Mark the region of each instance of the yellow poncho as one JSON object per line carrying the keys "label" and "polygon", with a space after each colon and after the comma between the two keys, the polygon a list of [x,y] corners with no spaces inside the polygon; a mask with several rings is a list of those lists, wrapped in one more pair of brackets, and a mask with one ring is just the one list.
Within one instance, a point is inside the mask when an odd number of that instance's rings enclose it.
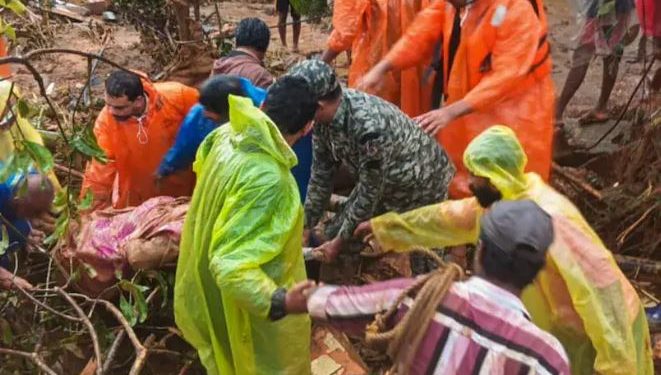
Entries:
{"label": "yellow poncho", "polygon": [[279,287],[287,288],[306,278],[302,250],[303,213],[296,183],[289,170],[297,163],[295,155],[270,119],[253,106],[250,99],[230,96],[230,123],[209,134],[198,150],[194,168],[198,178],[183,230],[176,276],[174,304],[176,322],[186,340],[196,348],[203,364],[210,375],[292,374],[310,374],[310,322],[307,315],[288,316],[277,322],[268,321],[272,293]]}
{"label": "yellow poncho", "polygon": [[[19,139],[23,139],[40,145],[44,145],[41,135],[39,133],[28,120],[24,118],[15,110],[14,111],[16,118],[14,124],[8,129],[4,130],[0,129],[0,162],[5,162],[15,150],[15,140]],[[0,114],[5,114],[5,110],[12,85],[10,81],[0,81]],[[61,190],[61,187],[54,173],[51,171],[48,176],[56,191]],[[16,87],[13,88],[14,95],[18,96]]]}
{"label": "yellow poncho", "polygon": [[[569,356],[573,374],[593,374],[614,375],[653,374],[652,354],[647,322],[643,307],[634,289],[618,267],[612,255],[572,203],[545,183],[537,174],[523,172],[527,159],[513,131],[505,126],[495,126],[488,129],[473,140],[464,152],[464,165],[474,175],[488,178],[499,190],[505,200],[532,199],[554,218],[555,239],[548,253],[547,265],[540,273],[533,284],[524,291],[522,299],[536,324],[554,335],[561,341]],[[375,236],[385,250],[405,251],[416,245],[431,247],[445,247],[477,242],[479,231],[479,220],[483,210],[474,197],[424,207],[404,214],[388,213],[371,221]]]}

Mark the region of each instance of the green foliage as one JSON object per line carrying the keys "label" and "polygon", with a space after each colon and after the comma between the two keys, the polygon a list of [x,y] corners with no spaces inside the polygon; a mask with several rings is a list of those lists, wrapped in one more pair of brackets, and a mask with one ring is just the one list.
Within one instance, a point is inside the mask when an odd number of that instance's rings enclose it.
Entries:
{"label": "green foliage", "polygon": [[292,5],[297,11],[300,14],[309,18],[322,16],[326,14],[328,10],[326,0],[289,0]]}
{"label": "green foliage", "polygon": [[106,163],[108,159],[103,150],[99,146],[94,135],[91,127],[85,127],[79,132],[71,139],[70,144],[73,148],[75,150],[88,157],[93,158],[102,163]]}
{"label": "green foliage", "polygon": [[42,173],[46,173],[52,170],[54,163],[53,156],[47,148],[40,144],[28,141],[22,141],[22,146],[30,156],[33,161],[35,162],[36,166]]}
{"label": "green foliage", "polygon": [[[16,0],[0,0],[0,11],[4,12],[5,10],[9,10],[17,15],[21,15],[25,12],[26,8],[20,1]],[[0,36],[5,36],[11,40],[16,40],[16,33],[14,27],[10,24],[6,23],[4,19],[0,17]]]}
{"label": "green foliage", "polygon": [[146,319],[148,315],[148,310],[146,300],[144,294],[149,288],[135,283],[128,280],[122,279],[118,285],[122,291],[129,292],[131,302],[125,298],[123,294],[120,297],[120,309],[127,320],[133,326],[138,322],[143,323]]}
{"label": "green foliage", "polygon": [[80,210],[84,211],[90,209],[92,205],[93,199],[93,194],[91,190],[87,190],[87,191],[84,197],[78,205],[78,210]]}

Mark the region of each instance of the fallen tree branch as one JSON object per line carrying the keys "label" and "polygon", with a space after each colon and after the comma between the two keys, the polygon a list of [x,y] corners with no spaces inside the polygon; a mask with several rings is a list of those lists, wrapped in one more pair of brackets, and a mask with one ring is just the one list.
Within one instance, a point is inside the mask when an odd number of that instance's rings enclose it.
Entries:
{"label": "fallen tree branch", "polygon": [[102,375],[102,359],[100,347],[98,337],[95,330],[93,325],[90,320],[78,304],[69,294],[59,287],[55,287],[55,291],[69,303],[74,309],[79,316],[81,320],[87,328],[91,337],[96,358],[96,364],[97,362],[96,371],[97,375]]}
{"label": "fallen tree branch", "polygon": [[617,263],[623,270],[628,271],[634,271],[639,270],[647,274],[657,274],[661,273],[661,262],[642,258],[620,255],[615,254],[614,257]]}
{"label": "fallen tree branch", "polygon": [[43,371],[49,375],[56,375],[58,374],[45,364],[39,355],[35,352],[27,352],[9,349],[0,347],[0,354],[5,354],[9,355],[20,356],[29,359]]}
{"label": "fallen tree branch", "polygon": [[20,291],[23,295],[36,305],[58,316],[68,320],[73,321],[80,322],[81,319],[65,314],[56,310],[42,302],[37,299],[28,292],[21,287],[15,284],[15,288]]}
{"label": "fallen tree branch", "polygon": [[577,186],[581,188],[586,192],[591,195],[598,200],[602,200],[604,195],[589,184],[565,169],[566,168],[561,167],[555,163],[552,163],[552,170],[567,180],[571,182]]}
{"label": "fallen tree branch", "polygon": [[[116,354],[127,332],[124,329],[117,334],[110,348],[106,357],[106,362],[104,367],[102,371],[104,373],[110,370],[110,366],[113,361]],[[160,288],[155,288],[145,300],[148,305],[157,294]]]}
{"label": "fallen tree branch", "polygon": [[70,174],[75,177],[82,179],[84,178],[84,174],[72,168],[67,167],[54,163],[53,165],[54,169],[56,169],[68,174]]}
{"label": "fallen tree branch", "polygon": [[647,216],[657,208],[658,204],[654,204],[641,215],[639,219],[638,219],[621,233],[617,238],[617,242],[620,247],[629,235],[636,228],[645,220]]}
{"label": "fallen tree branch", "polygon": [[53,48],[48,49],[39,49],[29,52],[23,56],[9,56],[0,58],[0,65],[13,64],[19,64],[25,66],[31,74],[38,85],[41,95],[45,100],[49,107],[53,112],[57,126],[66,144],[68,144],[69,140],[65,132],[57,111],[54,105],[50,99],[47,93],[43,78],[39,72],[30,61],[37,57],[48,54],[55,54],[59,53],[76,55],[98,60],[108,64],[118,69],[131,72],[130,70],[114,62],[99,55],[71,49]]}
{"label": "fallen tree branch", "polygon": [[144,364],[146,358],[147,350],[138,338],[133,329],[121,312],[115,305],[108,301],[100,299],[93,299],[83,294],[71,293],[70,295],[76,298],[80,298],[90,303],[95,303],[103,305],[115,318],[122,326],[133,346],[136,352],[136,358],[129,374],[130,375],[138,375]]}

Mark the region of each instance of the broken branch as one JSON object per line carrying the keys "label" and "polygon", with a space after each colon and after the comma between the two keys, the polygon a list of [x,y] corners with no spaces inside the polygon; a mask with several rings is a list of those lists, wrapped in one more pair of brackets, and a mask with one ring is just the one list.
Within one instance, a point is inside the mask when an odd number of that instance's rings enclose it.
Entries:
{"label": "broken branch", "polygon": [[30,352],[19,351],[6,348],[0,348],[0,354],[5,354],[19,356],[29,359],[43,371],[49,375],[57,375],[55,371],[54,371],[44,363],[40,356],[35,352],[30,353]]}
{"label": "broken branch", "polygon": [[95,330],[93,325],[87,316],[82,309],[78,304],[69,294],[59,287],[55,287],[55,291],[67,301],[74,309],[79,316],[81,321],[84,323],[88,330],[91,337],[96,358],[97,365],[96,370],[97,375],[102,375],[102,359],[100,347],[98,338]]}
{"label": "broken branch", "polygon": [[562,167],[553,162],[552,166],[552,170],[557,173],[564,178],[579,187],[598,200],[602,200],[604,195],[600,192],[594,188],[589,184]]}

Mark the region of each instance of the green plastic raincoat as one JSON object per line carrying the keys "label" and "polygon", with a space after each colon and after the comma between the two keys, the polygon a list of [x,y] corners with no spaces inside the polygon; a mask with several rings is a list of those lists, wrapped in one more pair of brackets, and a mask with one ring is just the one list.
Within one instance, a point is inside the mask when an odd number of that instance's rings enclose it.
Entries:
{"label": "green plastic raincoat", "polygon": [[216,129],[201,143],[193,168],[197,176],[197,183],[183,229],[176,276],[174,304],[176,322],[186,340],[196,348],[209,375],[292,374],[310,374],[310,321],[307,315],[290,316],[273,323],[268,318],[273,292],[279,287],[287,288],[306,278],[302,250],[303,213],[296,183],[289,170],[297,163],[296,157],[271,120],[253,105],[250,99],[230,96],[230,124]]}
{"label": "green plastic raincoat", "polygon": [[[640,374],[653,374],[652,354],[647,322],[643,307],[634,289],[618,267],[612,255],[572,203],[548,185],[536,174],[523,172],[527,159],[513,131],[505,126],[493,126],[471,141],[464,154],[464,163],[468,170],[475,175],[488,178],[499,190],[505,200],[532,199],[553,217],[556,237],[548,253],[547,264],[530,287],[524,290],[522,298],[535,323],[555,336],[561,341],[569,356],[573,374]],[[484,211],[474,197],[461,200],[452,200],[425,207],[403,214],[388,213],[371,221],[376,239],[385,250],[405,251],[413,246],[444,247],[476,242],[479,234],[479,219]]]}

